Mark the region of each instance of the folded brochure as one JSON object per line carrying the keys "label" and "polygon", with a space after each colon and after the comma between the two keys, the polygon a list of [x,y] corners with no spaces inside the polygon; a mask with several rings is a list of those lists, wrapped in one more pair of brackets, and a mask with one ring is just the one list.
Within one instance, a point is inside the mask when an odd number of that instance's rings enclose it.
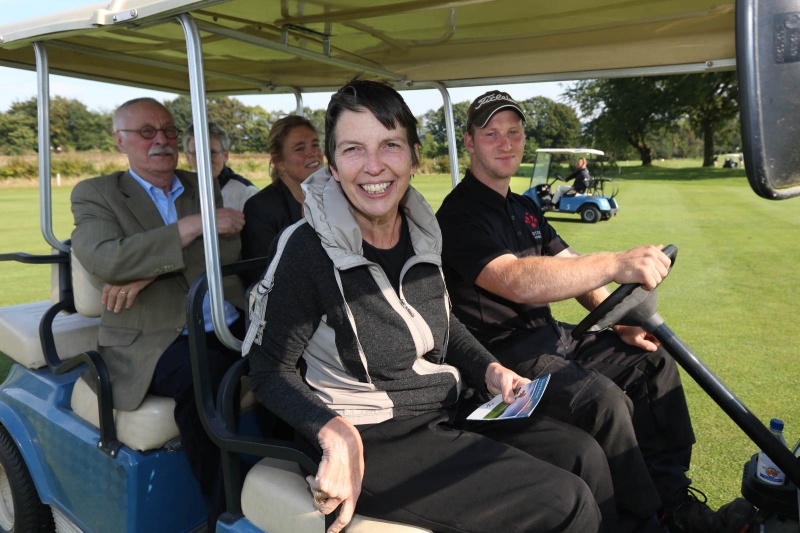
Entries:
{"label": "folded brochure", "polygon": [[502,395],[498,394],[493,399],[477,408],[474,412],[467,417],[468,420],[497,420],[528,417],[537,406],[550,380],[550,375],[547,374],[524,385],[515,390],[515,394],[516,400],[511,404],[507,404],[503,402]]}

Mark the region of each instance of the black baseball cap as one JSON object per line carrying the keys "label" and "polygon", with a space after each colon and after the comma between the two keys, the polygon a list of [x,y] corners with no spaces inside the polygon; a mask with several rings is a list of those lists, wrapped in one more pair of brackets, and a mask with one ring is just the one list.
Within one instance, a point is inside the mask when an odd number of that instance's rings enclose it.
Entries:
{"label": "black baseball cap", "polygon": [[473,101],[468,109],[466,127],[468,131],[473,124],[479,128],[484,128],[494,114],[503,109],[510,109],[516,111],[524,122],[526,118],[524,112],[517,102],[507,93],[496,90],[492,90],[480,96]]}

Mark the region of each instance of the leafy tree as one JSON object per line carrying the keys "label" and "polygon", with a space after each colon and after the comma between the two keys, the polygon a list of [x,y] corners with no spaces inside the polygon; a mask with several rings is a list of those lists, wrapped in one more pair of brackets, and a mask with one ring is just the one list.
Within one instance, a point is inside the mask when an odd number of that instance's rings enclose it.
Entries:
{"label": "leafy tree", "polygon": [[240,142],[237,148],[239,152],[258,153],[266,153],[269,151],[268,146],[268,137],[272,120],[274,116],[259,106],[250,107],[250,119],[242,125]]}
{"label": "leafy tree", "polygon": [[680,118],[674,124],[658,133],[653,141],[653,145],[655,157],[662,158],[697,158],[702,156],[702,140],[698,138],[693,127],[688,122],[687,118]]}
{"label": "leafy tree", "polygon": [[[86,150],[110,150],[115,146],[111,134],[111,114],[92,112],[79,100],[56,97],[50,101],[50,145],[53,150],[61,151]],[[1,150],[8,153],[24,153],[38,150],[37,134],[38,130],[37,96],[30,99],[12,104],[8,112],[0,115],[0,137],[3,141]]]}
{"label": "leafy tree", "polygon": [[318,109],[312,110],[306,106],[304,109],[304,115],[314,126],[320,139],[320,141],[324,143],[325,137],[325,123],[326,109]]}
{"label": "leafy tree", "polygon": [[[425,149],[433,157],[448,156],[449,152],[445,120],[444,105],[437,110],[433,110],[429,111],[423,115],[422,132],[422,136],[426,137],[425,133],[430,133],[431,138],[435,144]],[[461,102],[453,104],[454,126],[456,134],[456,144],[459,157],[463,156],[466,152],[463,142],[463,134],[466,124],[466,117],[470,102]]]}
{"label": "leafy tree", "polygon": [[738,89],[736,73],[731,71],[676,76],[667,79],[667,88],[679,109],[687,116],[690,124],[703,139],[703,167],[713,166],[715,153],[715,133],[730,127],[730,121],[738,116]]}
{"label": "leafy tree", "polygon": [[421,142],[420,153],[420,158],[430,159],[434,159],[447,153],[447,147],[442,145],[435,140],[430,132],[426,132],[420,138]]}
{"label": "leafy tree", "polygon": [[638,152],[644,166],[651,165],[654,154],[652,143],[658,134],[673,125],[673,119],[676,109],[665,90],[663,78],[644,78],[633,78],[604,79],[579,81],[566,91],[567,98],[578,106],[584,116],[591,118],[586,125],[585,133],[593,144],[603,145],[610,152],[624,152],[624,144],[629,144]]}
{"label": "leafy tree", "polygon": [[567,97],[579,106],[584,116],[590,117],[584,133],[593,141],[604,145],[607,151],[622,153],[624,142],[638,150],[643,165],[650,165],[655,154],[664,157],[696,155],[696,137],[702,137],[704,166],[714,165],[715,134],[719,133],[721,142],[728,146],[741,144],[734,132],[738,127],[730,122],[738,116],[736,72],[716,72],[665,77],[587,80],[579,82],[566,91]]}
{"label": "leafy tree", "polygon": [[535,158],[535,149],[542,147],[551,148],[575,146],[578,142],[581,130],[581,124],[574,109],[567,105],[557,102],[545,97],[538,96],[519,102],[525,112],[527,119],[525,123],[526,145],[523,162],[533,162]]}
{"label": "leafy tree", "polygon": [[[237,152],[249,151],[244,146],[252,148],[254,144],[247,139],[245,131],[249,128],[250,120],[265,119],[269,120],[269,113],[259,106],[251,107],[234,98],[222,97],[210,97],[207,102],[207,112],[208,120],[217,124],[227,132],[231,142],[231,152]],[[183,95],[175,99],[163,102],[165,106],[172,113],[179,128],[186,130],[192,122],[191,101],[190,97]]]}
{"label": "leafy tree", "polygon": [[93,113],[79,100],[56,97],[50,100],[50,126],[51,146],[58,151],[69,151],[108,150],[114,147],[113,137],[109,134],[111,130],[111,114]]}
{"label": "leafy tree", "polygon": [[[185,131],[193,122],[192,110],[190,96],[182,95],[173,100],[168,100],[163,102],[164,106],[170,111],[175,121],[178,128]],[[210,113],[208,113],[210,121]],[[209,111],[208,106],[206,111]]]}
{"label": "leafy tree", "polygon": [[0,121],[0,137],[4,142],[4,153],[16,155],[34,152],[38,152],[38,146],[37,135],[38,131],[37,110],[37,100],[35,96],[27,100],[13,102]]}
{"label": "leafy tree", "polygon": [[208,113],[209,119],[220,125],[227,133],[231,141],[232,150],[240,152],[239,146],[243,140],[245,127],[250,121],[252,115],[251,108],[247,106],[239,100],[232,98],[215,98],[210,98]]}
{"label": "leafy tree", "polygon": [[715,131],[714,138],[715,149],[721,153],[741,152],[742,148],[741,130],[739,117],[738,115],[723,124]]}
{"label": "leafy tree", "polygon": [[37,133],[36,122],[31,120],[27,115],[9,113],[0,114],[0,153],[7,155],[19,155],[33,152],[37,150]]}

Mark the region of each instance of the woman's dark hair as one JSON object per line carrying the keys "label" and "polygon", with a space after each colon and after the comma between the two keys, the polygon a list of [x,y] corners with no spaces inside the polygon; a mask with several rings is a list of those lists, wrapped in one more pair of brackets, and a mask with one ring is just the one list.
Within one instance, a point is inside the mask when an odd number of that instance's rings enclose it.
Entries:
{"label": "woman's dark hair", "polygon": [[287,137],[294,128],[301,126],[307,127],[315,133],[313,134],[318,134],[315,127],[307,118],[297,115],[288,115],[276,121],[270,129],[268,140],[268,146],[270,154],[270,175],[273,182],[279,179],[280,173],[273,161],[281,158]]}
{"label": "woman's dark hair", "polygon": [[405,128],[413,165],[419,165],[419,159],[416,148],[420,143],[417,131],[417,121],[400,94],[387,83],[356,79],[350,81],[332,96],[326,112],[325,125],[325,155],[331,168],[336,168],[335,155],[336,140],[335,135],[335,127],[343,111],[361,112],[368,109],[383,126],[391,130],[396,129],[398,125]]}

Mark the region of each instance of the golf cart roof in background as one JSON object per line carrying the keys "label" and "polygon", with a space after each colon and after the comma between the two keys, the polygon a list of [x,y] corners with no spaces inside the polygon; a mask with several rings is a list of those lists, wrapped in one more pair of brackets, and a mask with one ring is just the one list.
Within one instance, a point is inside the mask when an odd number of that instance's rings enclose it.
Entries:
{"label": "golf cart roof in background", "polygon": [[0,66],[35,69],[36,59],[30,43],[40,41],[46,44],[51,73],[179,93],[190,90],[184,34],[179,23],[162,24],[178,14],[190,13],[201,30],[207,95],[269,93],[293,88],[309,92],[333,90],[358,73],[412,88],[438,83],[451,87],[701,71],[735,68],[735,0],[564,0],[560,2],[533,2],[529,0],[334,0],[315,1],[221,0],[117,0],[0,26]]}
{"label": "golf cart roof in background", "polygon": [[579,148],[536,148],[536,153],[570,154],[579,155],[586,154],[599,156],[603,156],[604,152],[600,150],[595,149]]}

